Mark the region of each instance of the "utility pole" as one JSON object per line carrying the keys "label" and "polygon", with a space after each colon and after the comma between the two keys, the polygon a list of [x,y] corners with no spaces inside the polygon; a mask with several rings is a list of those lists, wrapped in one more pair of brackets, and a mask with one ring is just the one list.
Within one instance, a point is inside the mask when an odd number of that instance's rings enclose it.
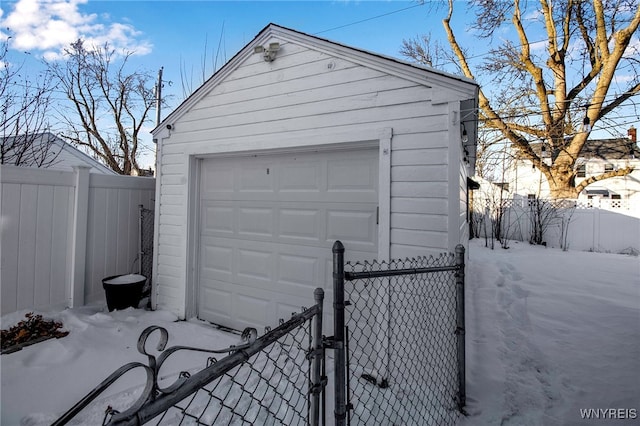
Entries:
{"label": "utility pole", "polygon": [[161,90],[163,85],[162,76],[163,71],[163,67],[160,67],[158,74],[158,78],[156,88],[156,127],[160,125],[161,119],[161,109],[162,97]]}

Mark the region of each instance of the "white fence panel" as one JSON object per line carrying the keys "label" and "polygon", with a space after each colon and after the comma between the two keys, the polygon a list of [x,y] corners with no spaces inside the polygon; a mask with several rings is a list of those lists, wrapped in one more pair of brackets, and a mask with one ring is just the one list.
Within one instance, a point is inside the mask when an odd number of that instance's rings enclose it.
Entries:
{"label": "white fence panel", "polygon": [[[578,205],[573,212],[568,229],[567,244],[570,250],[590,251],[620,253],[629,251],[629,249],[640,250],[640,203],[627,200],[590,200],[586,202],[578,201]],[[503,230],[510,240],[528,241],[531,233],[531,213],[528,199],[507,199],[502,202],[505,207],[503,219]],[[544,242],[551,247],[561,247],[561,229],[558,221],[549,225],[544,235]],[[493,207],[485,211],[485,221],[491,213],[491,209],[496,209],[500,202],[492,202],[486,201],[486,204]],[[483,211],[482,200],[475,205],[476,210]],[[487,228],[490,233],[491,225],[487,222]]]}
{"label": "white fence panel", "polygon": [[139,204],[149,209],[154,208],[155,190],[155,178],[138,178],[92,174],[90,187],[87,241],[87,263],[85,275],[85,299],[87,303],[104,299],[104,291],[102,287],[102,279],[108,276],[134,272],[138,271],[138,248],[140,234],[139,223]]}
{"label": "white fence panel", "polygon": [[79,168],[76,173],[8,166],[0,166],[1,195],[1,240],[0,287],[1,311],[3,315],[17,310],[80,305],[105,298],[101,280],[107,276],[131,272],[138,252],[138,205],[152,209],[156,179],[89,174],[87,169]]}

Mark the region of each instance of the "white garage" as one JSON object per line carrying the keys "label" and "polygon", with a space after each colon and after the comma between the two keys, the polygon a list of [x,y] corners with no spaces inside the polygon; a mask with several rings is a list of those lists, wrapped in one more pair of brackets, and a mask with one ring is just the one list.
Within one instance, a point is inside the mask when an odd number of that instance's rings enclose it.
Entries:
{"label": "white garage", "polygon": [[477,86],[473,81],[378,55],[270,24],[152,131],[157,145],[156,230],[152,306],[173,311],[181,318],[196,317],[235,329],[277,325],[277,320],[313,303],[313,289],[323,287],[331,303],[331,248],[335,240],[342,240],[350,260],[380,260],[452,251],[458,243],[467,241],[467,176],[473,174],[476,127]]}
{"label": "white garage", "polygon": [[331,279],[331,246],[336,239],[340,239],[365,258],[377,258],[378,149],[324,151],[214,158],[201,161],[200,197],[198,314],[200,318],[236,329],[259,325],[272,324],[309,304],[309,297],[316,287],[324,287]]}

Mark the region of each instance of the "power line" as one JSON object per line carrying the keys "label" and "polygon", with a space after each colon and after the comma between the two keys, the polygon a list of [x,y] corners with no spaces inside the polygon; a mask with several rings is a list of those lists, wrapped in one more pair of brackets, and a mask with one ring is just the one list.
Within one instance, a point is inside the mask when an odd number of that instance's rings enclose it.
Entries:
{"label": "power line", "polygon": [[338,26],[314,33],[311,35],[316,35],[321,34],[332,31],[345,28],[373,20],[377,19],[408,10],[418,7],[421,7],[425,5],[425,3],[419,3],[414,5],[392,11],[379,15],[357,21],[351,23]]}
{"label": "power line", "polygon": [[[499,118],[485,118],[481,119],[477,118],[482,111],[479,107],[471,111],[467,110],[468,114],[474,117],[471,119],[464,119],[460,121],[466,122],[483,121],[485,122],[511,120],[519,118],[526,118],[534,116],[540,116],[546,113],[552,113],[553,110],[546,111],[541,109],[536,108],[540,106],[536,104],[532,104],[528,105],[523,105],[511,108],[503,108],[502,111],[507,110],[526,110],[526,112],[506,115],[499,110],[495,111]],[[569,113],[578,114],[585,111],[588,105],[581,104],[579,105],[571,106],[567,109]],[[625,102],[629,101],[633,103],[631,97],[640,96],[640,93],[636,92],[631,94],[629,98],[625,100]],[[607,95],[604,99],[614,100],[621,95]],[[616,108],[630,107],[631,106],[622,104]],[[576,100],[564,101],[565,102],[576,102]],[[554,102],[550,102],[551,105],[557,104]],[[604,104],[605,100],[601,102]]]}

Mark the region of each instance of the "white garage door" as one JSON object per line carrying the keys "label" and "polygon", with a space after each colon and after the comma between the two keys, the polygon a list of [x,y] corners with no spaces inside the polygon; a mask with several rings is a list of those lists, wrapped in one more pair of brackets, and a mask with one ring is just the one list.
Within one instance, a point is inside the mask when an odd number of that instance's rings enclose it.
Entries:
{"label": "white garage door", "polygon": [[264,326],[277,326],[279,318],[287,318],[302,307],[313,305],[313,290],[317,287],[332,289],[332,244],[339,238],[348,249],[348,259],[372,259],[377,255],[378,149],[361,149],[352,151],[310,152],[304,153],[206,159],[202,161],[200,188],[200,246],[198,300],[198,314],[201,319],[239,330],[250,325],[262,330]]}

